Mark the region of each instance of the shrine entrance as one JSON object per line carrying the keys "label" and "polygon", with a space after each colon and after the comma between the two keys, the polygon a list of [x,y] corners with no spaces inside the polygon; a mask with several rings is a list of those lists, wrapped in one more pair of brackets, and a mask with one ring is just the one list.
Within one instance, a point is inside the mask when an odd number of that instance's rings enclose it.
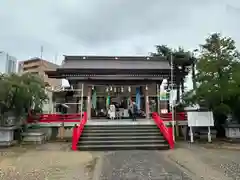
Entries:
{"label": "shrine entrance", "polygon": [[130,119],[128,111],[130,102],[135,102],[138,108],[138,118],[143,119],[149,119],[152,112],[162,112],[161,109],[168,110],[168,100],[160,98],[160,86],[164,78],[170,83],[171,67],[164,57],[146,57],[142,56],[120,57],[96,56],[65,56],[62,66],[55,71],[47,71],[48,77],[51,78],[64,78],[68,80],[72,89],[81,89],[82,84],[84,84],[83,97],[82,105],[79,99],[80,95],[75,92],[69,101],[71,105],[67,113],[78,113],[81,105],[83,110],[87,112],[88,120],[100,119],[108,118],[108,110],[110,104],[115,104],[119,115],[115,118],[124,119]]}
{"label": "shrine entrance", "polygon": [[143,119],[141,118],[146,118],[146,113],[145,100],[143,88],[145,87],[140,86],[126,86],[122,85],[122,86],[118,85],[116,86],[113,85],[109,86],[92,86],[92,93],[91,101],[92,99],[91,115],[92,119],[103,119],[108,118],[108,111],[110,104],[113,104],[116,108],[116,119],[131,119],[131,118],[128,111],[132,102],[135,102],[138,110],[137,117]]}

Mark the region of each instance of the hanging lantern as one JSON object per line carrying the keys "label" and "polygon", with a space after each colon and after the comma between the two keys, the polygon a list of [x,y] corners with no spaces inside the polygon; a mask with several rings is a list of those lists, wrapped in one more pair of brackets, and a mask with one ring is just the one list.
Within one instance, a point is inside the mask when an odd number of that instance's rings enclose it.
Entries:
{"label": "hanging lantern", "polygon": [[94,85],[92,85],[92,90],[94,90]]}
{"label": "hanging lantern", "polygon": [[107,92],[109,92],[109,88],[107,86],[106,91]]}
{"label": "hanging lantern", "polygon": [[116,86],[115,88],[114,86],[114,92],[118,91],[117,90]]}
{"label": "hanging lantern", "polygon": [[146,89],[145,87],[146,91],[148,90],[148,86],[146,84]]}
{"label": "hanging lantern", "polygon": [[121,92],[124,92],[124,87],[121,87]]}
{"label": "hanging lantern", "polygon": [[111,92],[113,89],[111,85],[110,90]]}
{"label": "hanging lantern", "polygon": [[128,90],[130,93],[131,91],[131,87],[129,85]]}

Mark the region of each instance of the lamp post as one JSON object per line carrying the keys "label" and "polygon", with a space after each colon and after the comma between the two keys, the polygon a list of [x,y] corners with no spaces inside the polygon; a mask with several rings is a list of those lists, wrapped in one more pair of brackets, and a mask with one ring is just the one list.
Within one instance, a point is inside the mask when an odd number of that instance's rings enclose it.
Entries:
{"label": "lamp post", "polygon": [[175,115],[173,114],[175,114],[174,107],[173,92],[173,88],[174,82],[173,80],[174,76],[173,78],[174,74],[174,68],[173,63],[172,52],[170,55],[171,72],[171,93],[172,95],[171,102],[172,100],[171,104],[172,118],[171,116],[172,120],[171,118],[172,122],[173,135],[173,139],[175,142],[175,123],[174,119]]}

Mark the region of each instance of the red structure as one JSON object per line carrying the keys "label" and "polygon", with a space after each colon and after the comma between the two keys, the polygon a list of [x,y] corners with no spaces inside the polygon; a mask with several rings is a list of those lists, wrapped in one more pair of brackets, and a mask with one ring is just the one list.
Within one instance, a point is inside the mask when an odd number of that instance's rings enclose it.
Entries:
{"label": "red structure", "polygon": [[173,149],[174,147],[173,130],[172,127],[166,127],[166,124],[165,126],[164,122],[158,114],[158,112],[157,114],[156,112],[152,114],[152,117],[156,124],[160,130],[160,131],[168,142],[168,143],[170,147],[170,149]]}
{"label": "red structure", "polygon": [[82,133],[85,125],[87,121],[87,113],[85,112],[84,111],[83,116],[81,122],[73,128],[72,139],[72,150],[76,151],[77,149],[77,144]]}

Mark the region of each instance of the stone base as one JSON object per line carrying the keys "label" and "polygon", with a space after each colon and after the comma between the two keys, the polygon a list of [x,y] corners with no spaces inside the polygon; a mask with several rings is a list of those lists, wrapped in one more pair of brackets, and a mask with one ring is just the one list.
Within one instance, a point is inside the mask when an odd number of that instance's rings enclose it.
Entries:
{"label": "stone base", "polygon": [[28,129],[28,132],[39,133],[44,133],[47,141],[51,139],[52,135],[52,128],[50,127],[42,127],[40,128],[32,129]]}
{"label": "stone base", "polygon": [[14,131],[17,127],[16,126],[2,127],[1,125],[0,130],[0,147],[7,147],[13,145],[15,141],[14,141],[13,137]]}
{"label": "stone base", "polygon": [[13,145],[17,144],[17,141],[15,140],[11,140],[13,141],[2,141],[0,142],[0,146],[1,148],[13,146]]}
{"label": "stone base", "polygon": [[46,137],[45,133],[39,132],[26,132],[21,134],[23,138],[22,143],[25,144],[42,144],[46,142]]}
{"label": "stone base", "polygon": [[238,124],[234,125],[230,125],[226,127],[225,128],[225,134],[227,138],[238,139],[240,138],[240,125]]}

